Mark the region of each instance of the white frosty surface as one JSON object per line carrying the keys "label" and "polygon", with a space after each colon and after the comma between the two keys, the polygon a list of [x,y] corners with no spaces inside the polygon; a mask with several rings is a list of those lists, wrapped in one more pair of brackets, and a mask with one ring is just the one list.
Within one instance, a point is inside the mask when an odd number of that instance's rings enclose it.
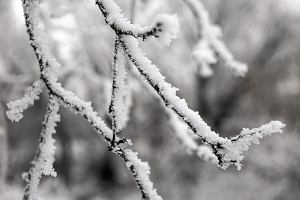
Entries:
{"label": "white frosty surface", "polygon": [[201,28],[200,33],[201,37],[198,43],[195,48],[193,55],[198,63],[199,63],[201,68],[199,73],[204,77],[208,77],[213,75],[212,70],[209,66],[216,63],[218,55],[224,62],[225,66],[229,68],[235,75],[239,76],[243,76],[247,73],[248,69],[247,65],[236,60],[234,58],[232,54],[225,44],[222,39],[222,31],[219,26],[212,23],[209,14],[201,0],[184,0],[187,5],[192,9],[197,18],[197,22],[199,22],[198,27]]}
{"label": "white frosty surface", "polygon": [[178,117],[173,111],[167,111],[167,114],[168,112],[170,118],[169,121],[174,130],[175,135],[187,152],[192,154],[193,153],[201,159],[205,161],[212,162],[210,163],[217,164],[218,162],[217,157],[214,155],[211,148],[205,145],[200,145],[196,142],[196,138],[192,136],[189,132],[190,131],[185,123],[181,120]]}
{"label": "white frosty surface", "polygon": [[112,126],[113,132],[118,132],[123,129],[126,125],[127,124],[130,104],[130,100],[127,83],[126,84],[127,78],[127,74],[124,57],[122,48],[120,46],[118,41],[117,40],[118,45],[114,56],[114,60],[112,72],[113,80],[113,86],[111,100],[111,113],[113,122]]}
{"label": "white frosty surface", "polygon": [[[156,32],[156,38],[159,44],[164,45],[169,45],[172,39],[176,38],[178,31],[179,27],[179,23],[176,15],[163,14],[159,14],[154,20],[152,27],[143,27],[137,24],[133,24],[125,17],[121,11],[120,7],[112,0],[97,0],[96,3],[102,4],[104,8],[107,15],[105,19],[109,25],[113,25],[124,32],[129,32],[136,37],[154,28],[159,31]],[[159,27],[155,26],[160,23]]]}
{"label": "white frosty surface", "polygon": [[7,117],[12,121],[16,121],[17,122],[21,119],[23,118],[23,112],[28,108],[34,104],[34,101],[39,99],[40,94],[42,91],[44,87],[44,85],[43,83],[40,79],[33,83],[33,85],[28,88],[23,98],[13,101],[9,102],[7,105],[8,109],[9,109],[6,113]]}
{"label": "white frosty surface", "polygon": [[[224,149],[217,147],[217,152],[222,159],[222,163],[219,163],[222,168],[227,168],[231,164],[235,164],[238,168],[242,167],[240,163],[243,159],[242,152],[247,150],[252,141],[262,137],[261,133],[255,129],[250,130],[255,130],[251,137],[246,136],[240,137],[237,141],[233,141],[227,138],[220,137],[219,134],[212,130],[210,126],[202,119],[198,112],[191,110],[184,99],[182,99],[176,95],[178,89],[173,87],[173,86],[165,81],[165,77],[160,73],[158,68],[147,58],[139,47],[138,42],[134,37],[127,36],[122,39],[126,54],[131,58],[131,60],[147,81],[156,91],[168,108],[173,109],[180,117],[193,131],[201,140],[213,147],[216,145],[221,145]],[[265,134],[268,127],[269,134],[282,132],[282,128],[286,125],[278,121],[275,121],[258,128],[259,130],[263,128]],[[240,134],[244,134],[243,130]]]}
{"label": "white frosty surface", "polygon": [[142,186],[143,187],[142,191],[148,195],[148,199],[153,200],[162,200],[162,198],[157,192],[155,188],[154,190],[153,184],[149,177],[150,173],[150,167],[148,163],[146,162],[141,161],[137,156],[138,154],[128,149],[128,150],[125,151],[125,154],[128,160],[126,163],[127,168],[130,169],[133,167],[135,172],[134,174]]}
{"label": "white frosty surface", "polygon": [[28,173],[23,173],[23,177],[27,183],[26,187],[25,194],[29,196],[29,199],[37,199],[38,187],[42,174],[55,177],[58,176],[53,167],[55,150],[53,134],[57,131],[55,130],[57,123],[60,119],[60,115],[58,114],[59,108],[59,104],[56,98],[51,97],[48,105],[47,111],[43,125],[43,129],[41,133],[41,141],[39,145],[38,151],[30,169]]}

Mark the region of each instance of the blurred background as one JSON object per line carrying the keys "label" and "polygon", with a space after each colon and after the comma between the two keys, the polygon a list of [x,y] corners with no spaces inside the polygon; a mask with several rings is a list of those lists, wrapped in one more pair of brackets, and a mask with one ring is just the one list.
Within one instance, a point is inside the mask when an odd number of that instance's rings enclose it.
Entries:
{"label": "blurred background", "polygon": [[[232,167],[225,171],[192,155],[188,155],[174,136],[174,131],[162,106],[157,99],[134,73],[130,75],[128,81],[132,97],[130,120],[122,134],[131,139],[142,160],[148,161],[152,170],[151,177],[155,186],[164,199],[181,200],[257,200],[297,200],[300,196],[300,103],[300,0],[203,0],[211,16],[213,22],[219,25],[224,33],[224,41],[235,57],[249,65],[249,72],[244,78],[236,77],[219,62],[213,66],[214,74],[211,78],[203,78],[197,72],[192,52],[198,40],[196,21],[192,13],[182,0],[117,0],[127,17],[141,24],[149,24],[159,12],[176,13],[180,21],[180,30],[178,38],[167,47],[162,47],[151,39],[141,44],[148,57],[158,66],[168,81],[180,89],[179,95],[187,100],[191,108],[198,110],[207,123],[224,138],[238,134],[243,127],[252,128],[257,127],[272,120],[281,120],[288,125],[283,134],[275,135],[264,139],[259,146],[253,146],[245,155],[241,172]],[[21,200],[24,182],[21,177],[22,173],[28,170],[35,153],[48,98],[45,92],[39,101],[24,113],[25,117],[18,123],[9,122],[5,114],[7,102],[22,97],[26,88],[39,77],[39,67],[28,41],[28,36],[25,29],[22,8],[20,0],[0,0],[0,192],[0,200]],[[41,2],[41,19],[53,53],[61,64],[60,79],[64,86],[82,98],[93,102],[93,106],[110,125],[108,109],[111,91],[111,81],[110,77],[114,39],[114,34],[104,23],[102,15],[92,0],[50,0]],[[62,119],[57,128],[56,141],[56,156],[55,167],[58,173],[58,178],[44,177],[39,190],[45,200],[51,199],[64,200],[127,200],[140,199],[140,194],[131,176],[128,172],[122,160],[107,151],[107,146],[82,118],[63,108],[61,110]]]}

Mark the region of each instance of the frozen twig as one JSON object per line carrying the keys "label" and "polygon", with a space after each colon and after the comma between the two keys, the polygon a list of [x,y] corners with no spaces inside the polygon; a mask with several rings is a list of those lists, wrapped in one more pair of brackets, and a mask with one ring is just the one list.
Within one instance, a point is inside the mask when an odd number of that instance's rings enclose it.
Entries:
{"label": "frozen twig", "polygon": [[191,130],[189,130],[187,125],[181,120],[178,117],[173,111],[168,110],[167,112],[169,115],[169,122],[172,127],[173,127],[173,131],[176,137],[181,144],[187,152],[187,153],[192,154],[198,157],[200,159],[215,164],[219,163],[217,158],[214,154],[211,148],[206,145],[199,145],[196,140],[197,139],[190,134]]}
{"label": "frozen twig", "polygon": [[43,174],[46,175],[50,175],[54,177],[57,175],[53,167],[55,149],[53,135],[56,132],[55,129],[57,123],[60,119],[60,115],[58,113],[59,109],[59,105],[57,99],[51,95],[50,97],[45,117],[37,151],[34,160],[32,161],[32,165],[28,173],[23,173],[23,177],[26,183],[25,186],[23,200],[30,200],[37,199],[38,187],[41,178]]}
{"label": "frozen twig", "polygon": [[132,173],[142,194],[142,199],[149,200],[162,200],[162,198],[158,195],[157,190],[153,188],[153,184],[149,177],[150,175],[150,168],[147,162],[142,162],[137,156],[138,154],[134,152],[129,149],[128,149],[124,151],[123,157],[127,167]]}
{"label": "frozen twig", "polygon": [[118,5],[110,0],[96,0],[96,3],[103,14],[105,18],[105,22],[115,31],[117,35],[128,35],[132,36],[136,38],[141,38],[144,40],[150,37],[153,37],[160,41],[161,44],[168,45],[171,40],[175,38],[179,28],[178,23],[177,17],[174,15],[168,15],[162,14],[157,16],[154,21],[153,25],[149,27],[141,27],[140,25],[132,24],[128,19],[124,17]]}
{"label": "frozen twig", "polygon": [[230,50],[226,46],[222,39],[222,31],[219,26],[212,23],[209,14],[201,0],[183,0],[184,3],[189,7],[196,19],[198,31],[198,35],[199,41],[194,50],[193,54],[196,60],[200,65],[200,74],[204,77],[208,77],[212,75],[213,71],[210,66],[212,64],[216,64],[218,55],[224,62],[226,67],[228,67],[235,75],[240,76],[244,76],[248,70],[247,65],[236,60],[234,58]]}
{"label": "frozen twig", "polygon": [[123,129],[127,122],[128,118],[128,109],[125,102],[128,94],[128,89],[126,83],[126,79],[127,73],[126,71],[124,58],[122,50],[119,39],[116,39],[115,43],[115,47],[113,59],[112,74],[113,80],[112,87],[112,91],[111,102],[109,112],[111,113],[112,119],[112,127],[113,135],[112,146],[114,146],[116,134]]}
{"label": "frozen twig", "polygon": [[7,104],[8,109],[9,109],[6,113],[8,118],[12,121],[16,121],[17,122],[21,119],[23,118],[23,112],[30,106],[34,104],[34,101],[39,99],[40,94],[42,91],[44,87],[44,85],[43,83],[40,79],[33,83],[33,85],[28,88],[23,98],[13,101],[12,101]]}

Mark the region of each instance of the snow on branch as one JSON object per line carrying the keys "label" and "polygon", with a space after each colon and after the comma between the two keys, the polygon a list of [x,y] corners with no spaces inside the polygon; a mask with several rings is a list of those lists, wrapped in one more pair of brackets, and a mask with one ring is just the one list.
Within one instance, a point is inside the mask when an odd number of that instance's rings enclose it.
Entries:
{"label": "snow on branch", "polygon": [[133,24],[121,13],[121,9],[120,8],[116,3],[109,0],[96,0],[96,3],[99,7],[105,16],[105,20],[107,24],[108,24],[115,30],[117,30],[124,34],[127,34],[136,36],[149,30],[147,29],[149,28]]}
{"label": "snow on branch", "polygon": [[[209,145],[212,149],[214,154],[218,159],[218,165],[224,169],[234,163],[239,169],[243,156],[240,155],[250,143],[243,139],[244,137],[240,136],[237,140],[220,137],[217,133],[212,130],[210,126],[206,124],[199,114],[200,113],[194,111],[189,108],[185,100],[180,98],[176,94],[177,88],[175,88],[170,84],[165,81],[165,77],[160,73],[158,68],[148,59],[139,47],[137,39],[131,35],[124,34],[113,29],[119,38],[127,56],[150,86],[155,90],[157,94],[169,109],[173,110],[188,126],[203,143]],[[106,19],[108,15],[114,15],[113,13],[107,14],[108,10],[99,6],[100,9],[105,19]],[[277,133],[285,126],[282,123],[278,125],[278,129],[270,129],[270,133]],[[101,0],[97,0],[97,4],[103,5]],[[206,32],[207,37],[210,37],[210,32]],[[111,0],[109,4],[115,4],[115,2]],[[259,134],[255,132],[252,136]],[[114,12],[114,10],[110,10],[108,11]],[[209,15],[203,15],[207,17]],[[213,38],[212,42],[215,42]],[[210,21],[206,21],[206,23]]]}
{"label": "snow on branch", "polygon": [[[81,115],[90,125],[97,133],[104,137],[104,139],[109,145],[109,149],[114,153],[122,158],[135,178],[137,184],[140,189],[144,199],[161,199],[161,197],[157,194],[149,177],[150,172],[145,163],[141,162],[137,157],[136,153],[120,145],[126,143],[130,145],[130,140],[116,136],[93,109],[90,102],[86,102],[82,100],[70,91],[65,90],[57,80],[56,72],[59,66],[59,65],[51,54],[51,52],[47,45],[46,38],[43,34],[43,30],[39,24],[39,0],[23,0],[23,7],[26,27],[33,50],[39,62],[41,75],[40,79],[46,87],[50,97],[50,101],[42,133],[43,138],[40,142],[39,149],[33,165],[29,172],[24,177],[26,181],[24,200],[34,200],[39,182],[42,173],[49,175],[55,175],[54,171],[51,171],[54,157],[49,156],[53,149],[53,140],[51,140],[49,134],[54,132],[55,123],[58,119],[55,114],[53,114],[56,109],[56,103],[60,104]],[[119,76],[117,81],[124,78],[124,73]],[[39,164],[44,159],[44,165]],[[55,105],[54,105],[53,100],[55,98]],[[111,9],[115,9],[114,7],[110,7]],[[115,69],[119,70],[119,66]],[[45,139],[49,139],[45,143]],[[105,2],[108,4],[109,0]]]}
{"label": "snow on branch", "polygon": [[206,145],[199,145],[199,143],[197,140],[198,137],[194,135],[192,130],[188,127],[186,123],[178,117],[178,115],[171,110],[166,107],[164,101],[158,96],[156,92],[150,85],[143,81],[141,76],[139,76],[139,72],[134,68],[133,67],[131,72],[132,72],[135,78],[141,81],[142,86],[152,94],[156,97],[161,104],[164,109],[165,113],[169,116],[169,123],[170,125],[173,129],[174,135],[179,142],[186,151],[188,154],[192,154],[196,156],[200,159],[209,162],[213,164],[218,164],[218,160],[217,158],[210,147]]}
{"label": "snow on branch", "polygon": [[149,200],[162,200],[162,198],[153,187],[153,183],[152,182],[149,178],[150,172],[150,168],[147,162],[143,162],[136,156],[139,154],[134,152],[129,149],[127,149],[126,151],[125,149],[124,159],[126,163],[127,168],[131,171],[138,185],[138,186],[142,193],[142,199]]}
{"label": "snow on branch", "polygon": [[113,59],[112,72],[113,83],[112,84],[112,91],[111,102],[109,111],[112,117],[112,130],[114,135],[112,143],[114,143],[111,145],[114,145],[115,139],[115,135],[124,128],[128,120],[128,108],[126,104],[126,99],[128,95],[128,88],[126,84],[127,72],[126,70],[124,56],[122,52],[122,48],[120,46],[120,42],[118,38],[115,41],[115,47]]}
{"label": "snow on branch", "polygon": [[39,20],[40,15],[38,7],[39,5],[39,1],[37,0],[23,0],[22,2],[24,14],[26,29],[27,27],[27,32],[29,35],[30,43],[34,51],[39,63],[41,72],[41,78],[43,74],[53,75],[52,76],[52,78],[55,78],[55,74],[60,66],[57,62],[55,58],[51,55],[51,51],[48,46],[48,42],[47,37],[44,36],[42,26]]}
{"label": "snow on branch", "polygon": [[[227,154],[225,151],[225,159],[230,161],[230,160],[234,161],[235,159],[235,164],[239,170],[241,169],[242,165],[240,162],[243,160],[243,156],[241,155],[243,152],[248,150],[250,145],[253,143],[255,144],[259,144],[259,139],[261,139],[266,136],[269,136],[275,133],[282,133],[282,130],[285,126],[286,125],[279,121],[272,121],[267,124],[260,126],[262,127],[250,129],[246,128],[243,129],[240,134],[232,138],[231,139],[232,143],[226,144],[225,150],[229,152]],[[223,167],[224,169],[228,166],[224,165]]]}
{"label": "snow on branch", "polygon": [[41,74],[41,78],[40,78],[45,85],[48,90],[49,94],[54,96],[65,106],[73,111],[82,115],[92,126],[98,133],[105,137],[106,141],[110,143],[110,138],[112,138],[112,134],[111,130],[107,127],[103,120],[98,116],[91,106],[91,103],[85,102],[71,92],[64,89],[58,81],[57,83],[56,70],[59,65],[51,54],[51,52],[47,44],[47,39],[44,35],[40,25],[39,18],[39,10],[38,6],[39,2],[38,0],[23,0],[23,6],[24,12],[25,22],[31,45],[39,62]]}
{"label": "snow on branch", "polygon": [[218,55],[224,62],[226,67],[228,67],[235,75],[239,76],[243,76],[247,73],[248,69],[247,65],[236,60],[234,58],[232,54],[225,44],[222,39],[222,31],[219,26],[212,23],[208,12],[203,4],[200,0],[183,0],[184,3],[189,7],[196,19],[199,33],[198,35],[199,41],[194,50],[193,54],[196,60],[200,65],[200,74],[204,77],[209,77],[213,75],[213,71],[209,65],[216,64]]}
{"label": "snow on branch", "polygon": [[142,77],[140,77],[138,73],[139,73],[136,69],[132,68],[132,72],[135,77],[135,78],[139,79],[146,90],[147,90],[156,97],[157,97],[158,101],[160,101],[162,106],[163,107],[165,112],[169,117],[169,123],[170,125],[173,129],[174,135],[178,141],[182,146],[188,154],[192,154],[196,156],[200,159],[209,162],[213,164],[218,164],[218,160],[217,158],[210,147],[206,145],[199,145],[199,143],[197,140],[198,137],[194,135],[192,131],[183,120],[180,119],[176,113],[166,107],[164,101],[158,96],[156,92],[150,85],[143,81],[142,82]]}
{"label": "snow on branch", "polygon": [[109,0],[96,0],[96,3],[105,17],[105,21],[114,31],[120,35],[129,35],[133,36],[137,38],[141,38],[144,40],[150,37],[156,38],[161,43],[159,44],[168,45],[172,39],[176,38],[178,30],[179,25],[178,20],[176,15],[172,15],[162,14],[157,16],[154,21],[153,25],[149,27],[142,27],[136,24],[132,24],[128,19],[124,17],[119,6],[113,1]]}
{"label": "snow on branch", "polygon": [[32,105],[33,105],[35,100],[38,100],[42,91],[44,87],[44,86],[43,82],[39,79],[33,83],[33,85],[28,88],[24,96],[20,99],[13,101],[9,102],[7,105],[8,109],[9,109],[6,113],[7,117],[12,121],[16,121],[17,122],[21,119],[23,118],[23,112]]}
{"label": "snow on branch", "polygon": [[192,136],[188,127],[183,121],[178,118],[178,117],[173,111],[167,110],[167,114],[168,113],[170,118],[169,121],[170,125],[173,127],[176,137],[187,152],[187,153],[196,155],[199,159],[215,164],[219,163],[217,158],[213,153],[212,149],[206,145],[199,145],[195,139],[196,138]]}
{"label": "snow on branch", "polygon": [[187,104],[184,99],[180,99],[176,94],[177,88],[175,88],[170,84],[165,81],[165,77],[160,73],[158,68],[154,65],[151,62],[144,54],[138,45],[138,41],[134,38],[129,36],[122,36],[121,40],[127,55],[131,61],[136,67],[140,73],[145,79],[154,89],[168,107],[177,113],[198,135],[202,138],[203,142],[214,143],[218,142],[222,143],[226,141],[226,139],[220,138],[217,133],[213,132],[209,126],[204,122],[198,113],[189,109]]}
{"label": "snow on branch", "polygon": [[198,112],[191,110],[188,106],[185,100],[180,98],[176,94],[177,88],[175,88],[165,81],[165,77],[161,75],[158,68],[154,65],[151,62],[144,54],[138,46],[138,42],[135,38],[128,36],[122,36],[121,40],[124,47],[126,53],[128,57],[138,70],[145,79],[157,93],[164,102],[166,106],[174,111],[189,127],[199,138],[203,143],[209,145],[213,150],[214,154],[218,157],[219,165],[223,168],[227,168],[230,164],[234,164],[238,167],[242,157],[237,156],[236,158],[230,159],[225,154],[233,155],[237,153],[242,153],[241,149],[231,149],[233,148],[225,149],[236,142],[229,139],[221,137],[208,126],[201,117]]}
{"label": "snow on branch", "polygon": [[50,97],[47,109],[39,142],[39,146],[34,159],[31,167],[28,173],[23,173],[23,177],[26,183],[25,186],[23,200],[37,199],[38,187],[42,174],[55,177],[57,175],[53,167],[55,150],[53,134],[56,132],[55,128],[57,123],[60,119],[60,115],[58,113],[59,109],[59,105],[57,99],[51,95]]}

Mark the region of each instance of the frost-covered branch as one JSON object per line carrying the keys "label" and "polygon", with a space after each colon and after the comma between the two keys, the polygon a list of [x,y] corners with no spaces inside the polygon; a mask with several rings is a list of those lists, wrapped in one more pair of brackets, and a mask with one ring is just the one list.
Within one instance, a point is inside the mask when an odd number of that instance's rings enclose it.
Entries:
{"label": "frost-covered branch", "polygon": [[[120,145],[126,142],[129,143],[129,140],[119,137],[115,135],[113,140],[113,132],[104,122],[93,109],[90,102],[85,102],[71,92],[64,89],[57,80],[56,72],[59,67],[59,65],[51,54],[51,52],[47,44],[47,38],[43,35],[43,31],[40,25],[39,18],[39,0],[23,0],[23,6],[25,22],[31,45],[38,60],[40,68],[40,79],[46,87],[50,97],[50,100],[42,132],[42,137],[36,157],[32,167],[29,172],[24,176],[26,183],[24,199],[31,200],[35,199],[36,193],[40,178],[43,173],[47,175],[55,175],[52,166],[54,159],[52,152],[53,148],[53,140],[51,136],[54,132],[55,123],[58,119],[54,113],[60,104],[79,114],[85,118],[93,129],[99,134],[104,137],[105,141],[109,144],[109,149],[114,153],[120,156],[125,162],[129,170],[133,175],[141,192],[144,199],[159,200],[163,199],[157,194],[149,177],[150,172],[148,164],[137,158],[137,154],[132,151]],[[10,118],[13,119],[19,118],[18,115],[24,110],[23,107],[19,110],[12,113]],[[30,103],[27,103],[27,98],[20,100],[22,105],[32,104],[32,97]],[[120,92],[115,90],[116,94]]]}
{"label": "frost-covered branch", "polygon": [[210,66],[211,65],[216,63],[218,59],[217,60],[218,55],[224,62],[226,67],[233,71],[234,74],[238,76],[244,76],[248,69],[247,65],[236,60],[234,58],[232,54],[225,44],[222,39],[222,31],[219,26],[212,23],[209,14],[201,0],[183,0],[184,3],[189,7],[196,19],[197,24],[199,41],[194,50],[193,54],[196,60],[200,65],[200,74],[204,77],[208,77],[212,75],[213,71]]}
{"label": "frost-covered branch", "polygon": [[196,140],[196,139],[192,134],[187,125],[181,120],[178,117],[174,112],[168,110],[167,112],[169,115],[169,122],[172,127],[173,127],[173,131],[176,137],[183,147],[187,152],[187,153],[192,154],[196,156],[200,159],[206,161],[216,164],[218,163],[218,159],[217,158],[213,153],[212,149],[206,145],[199,145]]}
{"label": "frost-covered branch", "polygon": [[48,105],[39,141],[39,145],[34,160],[32,161],[32,165],[28,173],[23,173],[23,177],[26,183],[25,186],[23,200],[28,200],[37,199],[38,187],[41,178],[43,174],[46,175],[56,177],[57,173],[55,171],[53,167],[55,150],[53,134],[57,131],[55,130],[57,123],[60,119],[60,115],[58,113],[59,109],[59,105],[57,100],[54,96],[50,96]]}
{"label": "frost-covered branch", "polygon": [[122,156],[125,162],[127,167],[131,172],[133,175],[142,194],[142,199],[147,200],[162,200],[161,196],[157,193],[156,189],[154,189],[153,184],[149,177],[150,175],[150,168],[147,162],[142,162],[137,156],[138,154],[134,152],[129,149],[128,149],[123,152]]}
{"label": "frost-covered branch", "polygon": [[73,111],[82,115],[92,126],[98,133],[102,135],[106,138],[108,143],[112,137],[112,131],[107,127],[103,121],[92,108],[90,103],[83,101],[71,92],[64,89],[58,81],[55,73],[59,66],[59,65],[56,61],[52,56],[48,47],[47,43],[47,39],[44,35],[40,25],[39,19],[39,15],[38,0],[23,0],[23,6],[24,12],[25,22],[29,36],[30,41],[33,49],[39,62],[41,74],[41,80],[48,90],[49,94],[54,96],[65,106],[69,108]]}
{"label": "frost-covered branch", "polygon": [[210,147],[206,145],[200,145],[198,141],[197,140],[198,137],[194,135],[192,131],[183,120],[180,119],[177,114],[165,106],[164,101],[159,97],[154,89],[145,82],[143,81],[141,76],[139,76],[139,72],[134,68],[132,68],[132,73],[136,79],[141,81],[143,87],[156,97],[161,104],[169,118],[169,123],[173,130],[174,135],[178,141],[186,151],[188,154],[192,154],[196,156],[200,159],[214,164],[218,164],[218,160],[217,158]]}
{"label": "frost-covered branch", "polygon": [[125,103],[128,93],[128,89],[126,83],[127,73],[126,71],[124,58],[122,50],[118,37],[115,41],[115,47],[113,59],[112,74],[113,81],[112,86],[112,91],[111,102],[109,110],[110,114],[111,112],[112,120],[112,129],[113,133],[112,146],[114,146],[116,134],[123,129],[126,124],[128,120],[128,108]]}
{"label": "frost-covered branch", "polygon": [[113,1],[109,0],[96,0],[96,3],[103,14],[105,18],[105,21],[117,35],[130,35],[137,38],[141,38],[144,40],[150,37],[154,37],[159,40],[161,44],[167,45],[170,43],[171,39],[175,38],[178,30],[178,24],[177,17],[173,15],[168,15],[162,14],[157,16],[154,21],[153,25],[149,27],[142,27],[136,24],[132,24],[128,19],[124,17],[119,6]]}
{"label": "frost-covered branch", "polygon": [[8,118],[12,121],[16,121],[17,122],[21,119],[23,118],[23,112],[32,105],[33,105],[35,100],[38,100],[42,91],[44,87],[44,86],[43,82],[39,79],[33,83],[33,85],[28,88],[23,98],[13,101],[9,102],[7,105],[8,109],[9,109],[6,113]]}
{"label": "frost-covered branch", "polygon": [[[238,157],[241,157],[238,159],[243,159],[243,156],[241,156],[242,152],[247,151],[252,143],[257,144],[259,144],[259,139],[261,139],[266,136],[269,136],[275,133],[282,133],[282,128],[286,127],[285,126],[282,122],[278,121],[273,121],[269,123],[261,126],[262,127],[250,129],[246,128],[243,129],[240,134],[230,139],[234,142],[225,148],[233,153],[231,154],[227,154],[226,156],[228,160],[232,160]],[[238,167],[238,169],[241,169],[241,163]]]}
{"label": "frost-covered branch", "polygon": [[[175,112],[188,126],[199,138],[203,143],[209,145],[213,150],[213,152],[218,159],[218,164],[223,168],[227,168],[229,165],[234,164],[240,169],[242,158],[241,154],[247,145],[247,148],[250,144],[250,143],[240,140],[235,141],[230,139],[221,137],[216,132],[212,131],[210,126],[207,125],[198,113],[190,109],[184,99],[179,98],[176,94],[177,89],[165,81],[165,77],[160,73],[158,68],[146,57],[138,45],[138,40],[133,36],[116,31],[113,29],[118,37],[119,37],[125,52],[129,59],[148,83],[156,92],[167,107]],[[115,9],[110,9],[100,8],[104,5],[103,2],[107,3],[107,0],[97,0],[96,3],[102,12],[106,22],[108,21],[106,16],[115,16],[116,14],[108,12],[115,12]],[[272,129],[273,124],[272,122],[265,127],[269,127],[272,133],[276,133],[281,132],[281,130],[285,125],[281,123],[276,123],[277,129]],[[118,7],[114,1],[110,1],[110,7]],[[117,20],[123,21],[122,16],[118,15],[121,18]],[[240,141],[244,145],[237,145]],[[171,23],[166,27],[172,27]],[[161,30],[165,32],[169,30]]]}

